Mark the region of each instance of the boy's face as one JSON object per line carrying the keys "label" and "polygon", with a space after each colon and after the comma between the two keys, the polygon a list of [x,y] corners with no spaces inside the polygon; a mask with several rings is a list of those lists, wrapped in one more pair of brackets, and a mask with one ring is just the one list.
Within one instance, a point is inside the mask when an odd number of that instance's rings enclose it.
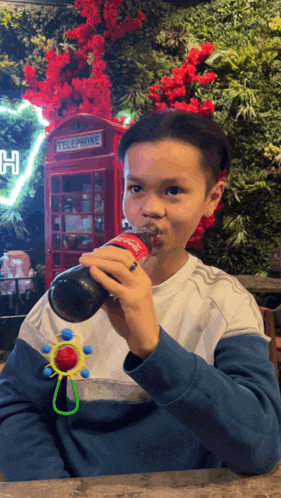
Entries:
{"label": "boy's face", "polygon": [[[196,229],[203,215],[208,216],[212,215],[221,198],[225,185],[223,181],[217,182],[205,201],[206,183],[204,173],[200,170],[201,150],[194,145],[172,139],[165,139],[157,143],[142,143],[134,144],[128,148],[124,161],[124,176],[125,182],[123,202],[123,212],[134,229],[141,227],[151,221],[163,231],[160,242],[154,246],[151,255],[160,256],[165,254],[172,253],[176,256],[181,257],[188,241]],[[139,180],[130,179],[130,175],[136,176]],[[168,180],[178,176],[178,181]]]}

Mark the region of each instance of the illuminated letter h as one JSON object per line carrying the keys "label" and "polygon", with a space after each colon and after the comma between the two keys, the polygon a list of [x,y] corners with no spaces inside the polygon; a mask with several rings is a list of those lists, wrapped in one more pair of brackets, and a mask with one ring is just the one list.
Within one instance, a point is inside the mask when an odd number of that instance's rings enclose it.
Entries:
{"label": "illuminated letter h", "polygon": [[12,151],[12,158],[7,158],[6,151],[4,150],[0,150],[0,174],[6,174],[6,167],[8,166],[12,166],[12,171],[13,175],[18,175],[19,173],[19,152],[17,151]]}

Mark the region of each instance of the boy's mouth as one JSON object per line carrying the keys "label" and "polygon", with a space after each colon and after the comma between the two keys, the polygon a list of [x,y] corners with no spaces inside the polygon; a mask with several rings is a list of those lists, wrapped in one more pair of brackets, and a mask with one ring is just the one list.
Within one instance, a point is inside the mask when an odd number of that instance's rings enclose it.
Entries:
{"label": "boy's mouth", "polygon": [[155,242],[159,241],[161,239],[162,233],[158,233],[154,239],[153,243],[154,242]]}
{"label": "boy's mouth", "polygon": [[158,247],[162,246],[164,242],[163,235],[163,233],[158,233],[154,239],[152,243],[153,246]]}
{"label": "boy's mouth", "polygon": [[159,240],[160,237],[163,233],[161,229],[157,227],[154,223],[149,223],[144,226],[146,227],[153,227],[155,229],[155,233],[152,234],[152,238],[153,242],[156,242],[154,241]]}

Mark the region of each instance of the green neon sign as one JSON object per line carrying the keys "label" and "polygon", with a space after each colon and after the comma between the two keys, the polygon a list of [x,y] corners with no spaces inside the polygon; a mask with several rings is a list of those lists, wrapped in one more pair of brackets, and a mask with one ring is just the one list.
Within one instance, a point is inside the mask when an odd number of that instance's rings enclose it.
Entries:
{"label": "green neon sign", "polygon": [[[7,152],[4,150],[0,150],[0,175],[4,175],[12,168],[12,173],[15,178],[15,184],[13,189],[9,193],[9,197],[0,196],[0,206],[3,205],[10,206],[14,205],[18,197],[22,190],[23,186],[27,184],[33,172],[36,158],[40,150],[41,145],[45,137],[45,132],[41,131],[34,141],[31,151],[27,160],[27,167],[23,174],[19,175],[19,170],[20,156],[18,151],[12,151],[12,158],[7,157]],[[26,101],[16,110],[10,109],[6,107],[0,106],[0,113],[8,113],[20,115],[27,107],[32,106],[37,114],[38,128],[44,128],[50,124],[42,115],[42,109],[35,106]]]}

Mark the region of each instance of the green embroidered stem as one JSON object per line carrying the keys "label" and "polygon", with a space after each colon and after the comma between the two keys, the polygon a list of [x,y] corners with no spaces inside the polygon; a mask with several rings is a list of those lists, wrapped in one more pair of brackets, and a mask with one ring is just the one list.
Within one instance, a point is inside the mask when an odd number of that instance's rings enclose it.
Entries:
{"label": "green embroidered stem", "polygon": [[56,405],[56,401],[59,388],[60,384],[62,379],[59,379],[57,384],[53,399],[53,407],[56,413],[63,415],[70,415],[74,414],[78,411],[79,405],[79,400],[77,391],[76,387],[75,382],[74,380],[71,380],[75,397],[76,403],[76,405],[73,411],[69,412],[64,412],[57,409]]}

